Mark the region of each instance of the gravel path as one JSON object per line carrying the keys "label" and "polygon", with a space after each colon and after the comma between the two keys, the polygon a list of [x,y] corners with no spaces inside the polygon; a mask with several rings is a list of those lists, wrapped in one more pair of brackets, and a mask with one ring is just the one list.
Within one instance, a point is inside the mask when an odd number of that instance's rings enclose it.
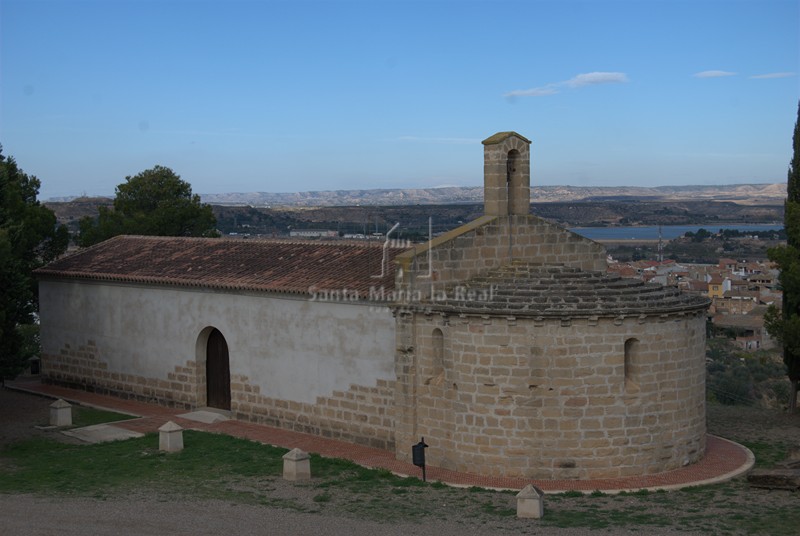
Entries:
{"label": "gravel path", "polygon": [[268,534],[272,536],[337,536],[354,534],[393,535],[465,534],[463,527],[457,532],[446,532],[437,526],[434,533],[429,525],[383,525],[379,523],[327,516],[319,514],[303,514],[281,509],[232,504],[216,501],[195,501],[163,502],[138,498],[134,501],[112,500],[97,501],[88,499],[49,499],[26,496],[3,496],[0,506],[4,534],[24,536],[87,536],[114,536],[134,534],[144,536],[185,535],[251,535]]}
{"label": "gravel path", "polygon": [[[0,512],[3,534],[19,536],[118,536],[122,535],[155,536],[175,535],[186,536],[253,536],[258,535],[281,536],[348,536],[352,535],[387,536],[454,536],[477,535],[506,536],[533,534],[566,536],[605,535],[631,535],[642,530],[613,530],[561,529],[537,527],[535,520],[520,521],[514,529],[500,527],[437,522],[384,524],[370,521],[316,514],[305,514],[276,508],[231,504],[219,501],[162,501],[138,498],[134,501],[63,498],[39,498],[26,495],[0,496]],[[651,535],[702,534],[647,527],[646,532]]]}

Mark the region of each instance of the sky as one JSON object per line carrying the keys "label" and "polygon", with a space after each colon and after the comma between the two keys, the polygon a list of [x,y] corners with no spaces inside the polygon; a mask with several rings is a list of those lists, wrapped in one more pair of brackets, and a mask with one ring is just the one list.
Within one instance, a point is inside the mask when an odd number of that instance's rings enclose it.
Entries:
{"label": "sky", "polygon": [[82,195],[111,195],[126,178],[157,165],[169,166],[199,194],[483,185],[483,139],[501,131],[516,131],[532,141],[532,185],[647,186],[785,182],[800,91],[800,0],[427,0],[229,1],[171,0],[0,0],[0,141],[3,153],[41,181],[39,200]]}

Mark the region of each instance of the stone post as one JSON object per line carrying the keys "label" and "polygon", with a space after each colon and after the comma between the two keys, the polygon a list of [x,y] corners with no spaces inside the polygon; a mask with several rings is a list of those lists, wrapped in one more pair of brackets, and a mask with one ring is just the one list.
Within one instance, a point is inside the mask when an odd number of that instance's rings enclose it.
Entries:
{"label": "stone post", "polygon": [[291,481],[302,481],[311,479],[310,464],[310,455],[298,448],[294,448],[282,457],[283,461],[283,479]]}
{"label": "stone post", "polygon": [[159,450],[167,452],[177,452],[183,450],[184,446],[182,433],[183,429],[177,424],[172,421],[168,421],[158,429],[159,433]]}
{"label": "stone post", "polygon": [[543,500],[544,492],[530,483],[517,494],[517,518],[529,518],[540,519],[544,514]]}
{"label": "stone post", "polygon": [[50,425],[62,427],[72,425],[72,406],[62,399],[59,399],[50,405]]}

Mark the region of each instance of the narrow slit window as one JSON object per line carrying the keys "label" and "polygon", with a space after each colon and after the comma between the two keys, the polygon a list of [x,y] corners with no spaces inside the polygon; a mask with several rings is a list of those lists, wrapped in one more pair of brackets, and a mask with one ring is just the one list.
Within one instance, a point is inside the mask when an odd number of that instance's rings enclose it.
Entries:
{"label": "narrow slit window", "polygon": [[626,391],[638,391],[638,372],[637,368],[639,365],[639,339],[631,338],[625,341],[624,348],[624,379]]}

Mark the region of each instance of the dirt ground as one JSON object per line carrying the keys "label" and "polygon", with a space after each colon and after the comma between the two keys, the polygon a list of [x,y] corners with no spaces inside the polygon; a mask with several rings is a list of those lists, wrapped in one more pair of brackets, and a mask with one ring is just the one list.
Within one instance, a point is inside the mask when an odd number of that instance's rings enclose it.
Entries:
{"label": "dirt ground", "polygon": [[717,404],[708,404],[707,409],[707,429],[708,433],[740,442],[771,442],[792,443],[800,447],[800,412],[791,415],[783,411],[772,410],[755,407],[739,406],[728,406]]}
{"label": "dirt ground", "polygon": [[[338,536],[347,534],[392,535],[436,534],[442,536],[473,534],[555,534],[566,536],[589,534],[630,534],[636,532],[651,534],[698,534],[714,532],[713,525],[703,530],[691,524],[680,531],[673,527],[636,526],[600,529],[543,527],[534,520],[520,520],[513,518],[488,522],[479,518],[464,520],[446,504],[441,504],[441,515],[418,521],[384,522],[362,519],[329,505],[323,510],[311,513],[276,507],[235,504],[216,500],[198,500],[134,494],[97,499],[82,497],[44,497],[28,495],[0,495],[0,517],[3,521],[2,533],[18,535],[114,535],[124,534],[151,535],[174,534],[178,535],[247,534]],[[744,443],[779,443],[800,446],[800,415],[748,407],[709,405],[708,410],[708,432]],[[0,450],[7,444],[34,437],[48,437],[63,441],[76,441],[54,430],[45,430],[34,427],[48,422],[51,399],[0,389]],[[726,510],[720,510],[718,516],[725,516],[740,505],[742,510],[769,506],[796,510],[800,500],[798,493],[749,489],[741,477],[732,494],[725,494]],[[620,508],[626,505],[638,508],[643,504],[637,498],[607,497],[587,498],[586,508]],[[279,480],[270,484],[270,492],[312,505],[312,490],[300,497],[296,487]],[[653,512],[669,517],[673,502],[666,505],[652,502]],[[713,506],[706,506],[706,516],[713,518],[716,513]],[[448,497],[469,492],[450,490]],[[431,492],[430,500],[440,500],[441,496]],[[562,508],[555,500],[549,508]]]}
{"label": "dirt ground", "polygon": [[0,447],[21,440],[37,437],[46,437],[61,440],[72,440],[69,437],[51,430],[43,430],[35,427],[49,423],[49,405],[54,401],[48,398],[20,393],[0,387]]}

